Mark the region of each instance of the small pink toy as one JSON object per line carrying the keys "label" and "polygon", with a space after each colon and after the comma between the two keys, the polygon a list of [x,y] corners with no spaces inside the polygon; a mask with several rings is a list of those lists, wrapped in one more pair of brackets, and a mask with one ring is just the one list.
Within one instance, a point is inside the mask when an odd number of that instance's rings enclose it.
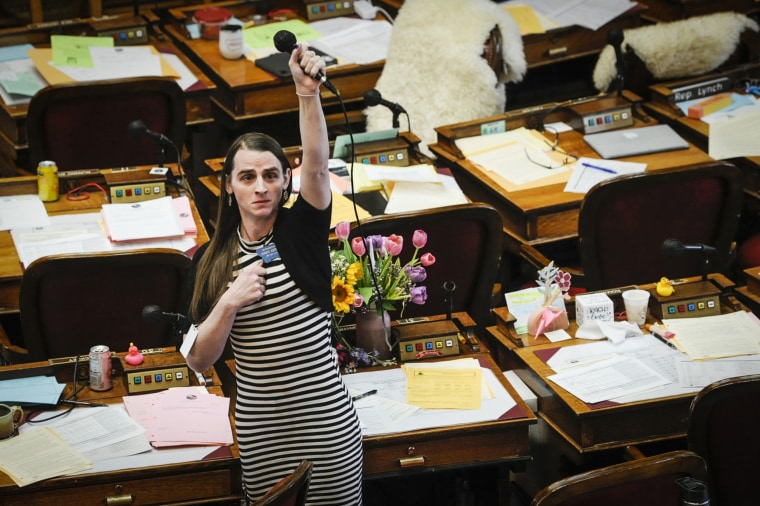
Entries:
{"label": "small pink toy", "polygon": [[143,355],[133,343],[130,343],[130,346],[128,350],[128,354],[126,355],[125,360],[128,364],[133,365],[139,365],[143,363],[144,359]]}

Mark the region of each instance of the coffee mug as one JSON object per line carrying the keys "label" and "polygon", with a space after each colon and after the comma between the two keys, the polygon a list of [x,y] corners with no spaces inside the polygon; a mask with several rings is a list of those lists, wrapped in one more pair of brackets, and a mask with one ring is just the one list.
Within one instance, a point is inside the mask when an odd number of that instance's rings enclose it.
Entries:
{"label": "coffee mug", "polygon": [[227,59],[237,59],[244,55],[244,40],[242,27],[240,25],[232,24],[226,24],[221,27],[219,33],[219,47],[221,55]]}
{"label": "coffee mug", "polygon": [[0,439],[5,439],[13,436],[16,434],[16,430],[23,418],[23,411],[21,407],[17,406],[9,406],[4,404],[0,404]]}

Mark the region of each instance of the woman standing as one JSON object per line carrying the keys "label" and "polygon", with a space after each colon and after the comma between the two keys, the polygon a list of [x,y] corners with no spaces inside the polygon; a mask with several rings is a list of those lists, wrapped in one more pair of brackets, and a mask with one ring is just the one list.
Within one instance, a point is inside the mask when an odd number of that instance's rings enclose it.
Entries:
{"label": "woman standing", "polygon": [[331,212],[331,194],[328,169],[329,145],[319,93],[319,81],[312,77],[325,70],[325,62],[301,44],[292,53],[289,62],[298,97],[300,131],[303,148],[299,195],[291,209],[283,207],[292,189],[292,172],[281,146],[266,134],[246,133],[232,143],[224,162],[217,228],[212,240],[195,255],[191,279],[194,285],[189,314],[197,324],[197,337],[187,357],[188,366],[197,371],[207,370],[222,354],[228,338],[235,356],[237,397],[235,422],[247,499],[256,500],[281,479],[292,472],[302,459],[314,463],[307,505],[361,505],[362,456],[361,431],[353,403],[340,376],[336,355],[330,344],[331,284],[328,241]]}

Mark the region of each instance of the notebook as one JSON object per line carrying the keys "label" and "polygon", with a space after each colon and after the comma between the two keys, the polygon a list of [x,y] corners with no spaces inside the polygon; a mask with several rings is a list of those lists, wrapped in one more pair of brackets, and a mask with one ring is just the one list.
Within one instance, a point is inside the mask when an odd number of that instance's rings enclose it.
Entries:
{"label": "notebook", "polygon": [[668,125],[662,125],[637,128],[629,128],[585,135],[584,139],[603,159],[611,159],[688,148],[688,143],[681,137]]}

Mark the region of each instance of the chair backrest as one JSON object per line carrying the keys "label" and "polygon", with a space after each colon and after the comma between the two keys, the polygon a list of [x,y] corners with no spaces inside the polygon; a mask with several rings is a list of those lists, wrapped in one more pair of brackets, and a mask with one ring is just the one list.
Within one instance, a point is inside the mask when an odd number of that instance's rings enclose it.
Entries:
{"label": "chair backrest", "polygon": [[702,274],[702,256],[691,251],[677,257],[667,257],[661,250],[665,239],[672,238],[687,244],[704,244],[717,248],[717,253],[709,257],[711,272],[726,272],[730,264],[733,242],[741,209],[743,193],[739,169],[727,162],[709,162],[675,169],[641,173],[618,177],[597,184],[587,193],[581,205],[578,224],[580,254],[587,289],[594,290],[631,284],[653,283],[662,277],[677,278]]}
{"label": "chair backrest", "polygon": [[705,461],[695,453],[688,451],[675,451],[600,468],[556,481],[537,493],[530,506],[613,506],[668,505],[677,506],[681,504],[681,492],[676,484],[676,480],[687,476],[704,482],[707,478]]}
{"label": "chair backrest", "polygon": [[[160,146],[156,139],[145,136],[134,137],[127,127],[133,120],[142,120],[150,131],[162,134],[174,142],[181,153],[185,141],[186,121],[186,102],[181,88],[172,78],[152,77],[140,77],[89,82],[65,83],[46,87],[33,96],[29,105],[27,120],[30,171],[34,172],[40,160],[54,160],[61,170],[107,168],[155,164],[160,161]],[[176,153],[170,147],[166,152],[166,162],[176,162]]]}
{"label": "chair backrest", "polygon": [[273,487],[260,499],[252,504],[252,506],[305,506],[308,493],[311,474],[313,465],[312,462],[303,460],[292,474],[280,481]]}
{"label": "chair backrest", "polygon": [[435,264],[427,268],[427,279],[422,283],[427,287],[428,299],[424,305],[408,304],[403,313],[404,318],[444,314],[448,311],[444,302],[445,292],[442,284],[452,280],[457,287],[453,292],[453,312],[467,311],[480,327],[487,325],[491,319],[491,298],[494,285],[497,281],[503,241],[503,225],[499,213],[491,206],[481,203],[471,203],[419,211],[372,217],[362,222],[360,231],[358,226],[352,230],[351,237],[355,237],[362,233],[366,236],[395,234],[404,236],[406,243],[401,258],[408,259],[412,249],[411,240],[414,230],[421,229],[427,233],[428,241],[423,251],[432,253],[436,259]]}
{"label": "chair backrest", "polygon": [[758,429],[758,407],[760,403],[760,375],[749,375],[718,381],[702,389],[693,400],[690,409],[688,436],[689,449],[700,455],[707,462],[713,506],[737,506],[758,504],[757,474],[758,466],[757,460],[760,453],[760,433]]}
{"label": "chair backrest", "polygon": [[184,253],[170,249],[155,248],[118,252],[86,254],[61,254],[41,258],[31,263],[23,274],[20,289],[20,314],[24,341],[29,353],[29,360],[36,361],[88,353],[91,346],[102,344],[117,352],[127,351],[131,341],[141,349],[177,345],[170,323],[147,323],[141,318],[144,306],[157,305],[165,312],[177,313],[180,307],[191,260]]}

